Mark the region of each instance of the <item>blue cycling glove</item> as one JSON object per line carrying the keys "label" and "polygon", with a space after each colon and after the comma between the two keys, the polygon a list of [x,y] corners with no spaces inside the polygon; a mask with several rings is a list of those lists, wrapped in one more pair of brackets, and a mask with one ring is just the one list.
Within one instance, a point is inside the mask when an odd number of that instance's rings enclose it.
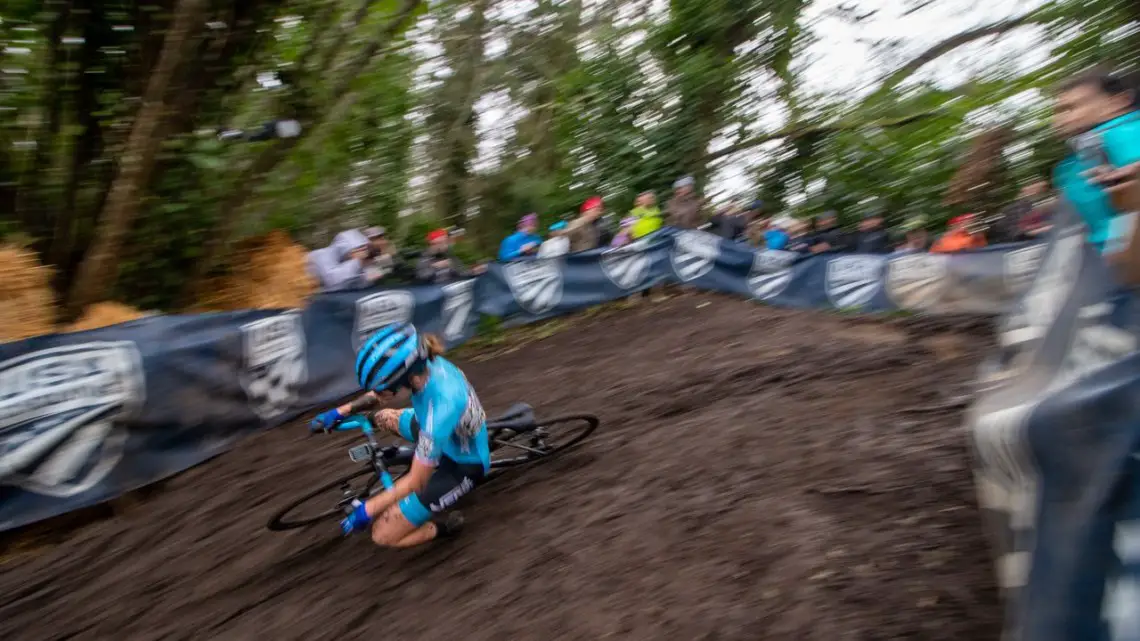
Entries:
{"label": "blue cycling glove", "polygon": [[354,499],[352,503],[354,509],[341,521],[342,535],[347,536],[356,531],[368,530],[373,520],[367,515],[365,508],[365,504],[358,499]]}
{"label": "blue cycling glove", "polygon": [[310,427],[311,431],[329,431],[343,420],[344,417],[339,413],[339,410],[334,408],[318,415],[312,420]]}

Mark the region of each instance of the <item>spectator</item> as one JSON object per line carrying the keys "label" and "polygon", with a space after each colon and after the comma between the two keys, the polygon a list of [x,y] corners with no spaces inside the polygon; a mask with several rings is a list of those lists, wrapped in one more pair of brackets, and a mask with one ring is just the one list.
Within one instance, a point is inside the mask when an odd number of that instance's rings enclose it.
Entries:
{"label": "spectator", "polygon": [[570,252],[570,242],[566,234],[567,223],[563,221],[559,221],[549,227],[549,236],[547,240],[542,243],[537,253],[538,258],[553,258],[562,256]]}
{"label": "spectator", "polygon": [[581,207],[580,215],[567,225],[566,232],[569,239],[571,253],[586,251],[598,247],[602,234],[600,219],[603,213],[604,205],[602,197],[594,196],[585,201]]}
{"label": "spectator", "polygon": [[924,216],[914,216],[905,221],[901,227],[905,235],[903,240],[895,249],[896,252],[924,252],[928,250],[929,244],[928,235],[925,228],[926,221]]}
{"label": "spectator", "polygon": [[766,248],[773,250],[787,250],[791,236],[787,230],[796,222],[786,217],[780,217],[771,223],[768,228],[764,233],[763,239]]}
{"label": "spectator", "polygon": [[[1113,222],[1121,212],[1128,211],[1104,189],[1108,184],[1104,179],[1115,168],[1123,168],[1140,163],[1140,115],[1136,108],[1134,91],[1117,75],[1102,68],[1095,68],[1064,83],[1057,93],[1054,120],[1055,127],[1075,151],[1055,168],[1053,182],[1066,199],[1072,203],[1088,227],[1088,240],[1100,250],[1117,235]],[[1126,225],[1118,230],[1125,233]]]}
{"label": "spectator", "polygon": [[368,227],[363,232],[369,243],[369,260],[366,266],[366,273],[371,273],[378,279],[389,277],[395,272],[398,260],[395,250],[383,227]]}
{"label": "spectator", "polygon": [[789,237],[787,243],[786,250],[801,253],[810,253],[812,248],[813,235],[809,233],[809,223],[805,221],[792,219],[788,226],[788,233]]}
{"label": "spectator", "polygon": [[720,211],[710,219],[712,232],[729,241],[739,241],[744,239],[747,226],[747,215],[739,205],[733,204]]}
{"label": "spectator", "polygon": [[644,237],[660,229],[663,224],[663,218],[660,210],[656,205],[656,199],[654,193],[650,191],[645,191],[638,196],[630,216],[636,220],[631,230],[632,238],[637,239]]}
{"label": "spectator", "polygon": [[499,260],[504,262],[514,260],[526,256],[532,256],[536,254],[543,240],[535,232],[538,226],[538,218],[536,214],[532,213],[522,217],[517,227],[517,231],[504,239],[501,244],[498,256]]}
{"label": "spectator", "polygon": [[771,227],[771,220],[766,217],[758,217],[749,222],[746,231],[747,241],[751,246],[763,248],[765,245],[765,234]]}
{"label": "spectator", "polygon": [[836,213],[832,210],[817,216],[815,232],[809,240],[811,253],[816,254],[827,252],[839,252],[849,250],[847,233],[846,235],[839,226]]}
{"label": "spectator", "polygon": [[1048,184],[1043,181],[1031,185],[1025,188],[1022,193],[1022,200],[1028,206],[1022,209],[1016,222],[1017,232],[1014,240],[1033,240],[1052,230],[1052,215],[1056,202],[1048,193]]}
{"label": "spectator", "polygon": [[867,254],[890,254],[890,236],[883,227],[883,218],[876,210],[865,214],[861,222],[859,231],[856,235],[853,248],[855,252]]}
{"label": "spectator", "polygon": [[633,230],[639,219],[632,216],[623,219],[620,224],[620,231],[613,239],[610,244],[611,247],[620,247],[631,243],[634,239]]}
{"label": "spectator", "polygon": [[442,284],[484,273],[486,265],[476,265],[472,270],[467,270],[459,260],[451,254],[451,237],[446,229],[437,229],[427,234],[428,247],[420,257],[416,267],[416,279],[422,283],[435,284]]}
{"label": "spectator", "polygon": [[308,270],[318,280],[321,290],[326,292],[347,290],[366,287],[376,282],[379,277],[376,273],[366,273],[365,269],[369,254],[369,242],[367,237],[356,228],[338,233],[328,247],[312,251],[308,256]]}
{"label": "spectator", "polygon": [[971,226],[975,219],[974,214],[964,214],[951,219],[948,230],[935,242],[930,251],[934,253],[948,253],[981,248],[986,246],[986,241],[983,235],[972,231]]}
{"label": "spectator", "polygon": [[702,224],[702,203],[695,191],[695,180],[688,175],[677,180],[674,184],[674,195],[667,204],[668,224],[674,227],[682,229],[695,229]]}
{"label": "spectator", "polygon": [[616,220],[612,213],[605,213],[594,221],[593,225],[597,235],[597,247],[604,247],[610,244],[620,228],[620,222]]}

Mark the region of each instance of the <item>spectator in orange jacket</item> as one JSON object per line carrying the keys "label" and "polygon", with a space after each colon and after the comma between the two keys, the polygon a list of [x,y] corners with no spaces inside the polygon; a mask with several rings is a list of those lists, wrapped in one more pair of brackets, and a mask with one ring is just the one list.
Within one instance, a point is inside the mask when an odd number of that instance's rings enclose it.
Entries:
{"label": "spectator in orange jacket", "polygon": [[987,243],[983,234],[971,232],[969,228],[974,219],[974,214],[964,214],[950,220],[948,231],[935,242],[930,251],[934,253],[949,253],[985,247]]}

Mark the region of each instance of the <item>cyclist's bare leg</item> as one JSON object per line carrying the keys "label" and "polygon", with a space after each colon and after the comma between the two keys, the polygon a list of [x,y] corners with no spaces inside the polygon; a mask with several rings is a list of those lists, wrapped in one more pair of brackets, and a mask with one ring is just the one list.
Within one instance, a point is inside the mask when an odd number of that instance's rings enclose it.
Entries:
{"label": "cyclist's bare leg", "polygon": [[432,540],[437,536],[437,530],[435,524],[430,522],[416,528],[402,513],[398,505],[393,505],[374,520],[371,533],[373,542],[382,547],[404,548],[419,545]]}

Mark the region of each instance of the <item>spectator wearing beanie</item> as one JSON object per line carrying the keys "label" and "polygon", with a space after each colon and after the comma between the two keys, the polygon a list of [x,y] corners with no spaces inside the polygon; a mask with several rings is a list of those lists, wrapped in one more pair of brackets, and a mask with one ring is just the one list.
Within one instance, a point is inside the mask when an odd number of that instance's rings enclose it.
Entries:
{"label": "spectator wearing beanie", "polygon": [[538,214],[531,213],[524,216],[519,221],[516,232],[505,238],[500,245],[498,259],[505,262],[518,259],[522,257],[535,255],[543,240],[535,233],[538,227]]}

